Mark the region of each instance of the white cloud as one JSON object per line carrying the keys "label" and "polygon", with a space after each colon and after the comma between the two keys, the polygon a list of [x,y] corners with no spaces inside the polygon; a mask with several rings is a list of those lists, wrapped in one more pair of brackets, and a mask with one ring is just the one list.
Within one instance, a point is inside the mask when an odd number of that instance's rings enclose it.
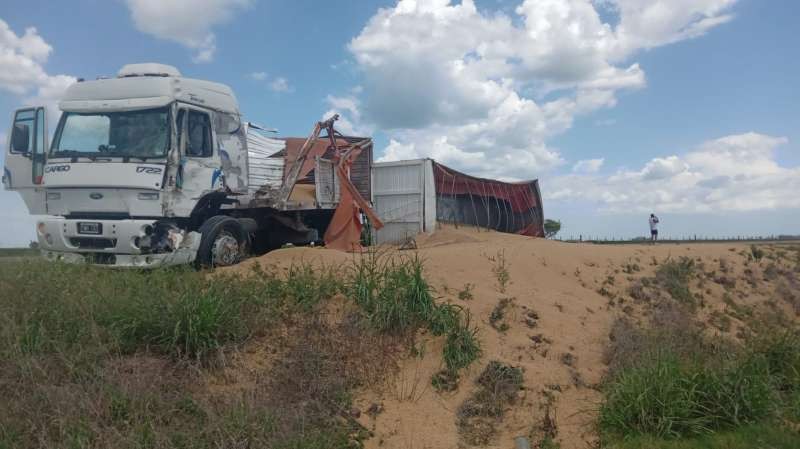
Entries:
{"label": "white cloud", "polygon": [[278,77],[271,81],[270,86],[271,90],[278,92],[291,92],[292,90],[289,84],[287,79],[282,77]]}
{"label": "white cloud", "polygon": [[259,82],[266,83],[267,87],[274,92],[282,93],[293,92],[294,90],[289,83],[288,79],[284,77],[280,77],[271,78],[267,73],[262,71],[263,72],[252,72],[247,75],[252,80]]}
{"label": "white cloud", "polygon": [[688,165],[676,156],[671,156],[664,158],[655,158],[646,164],[640,174],[642,179],[647,180],[658,180],[671,178],[685,172],[689,169]]}
{"label": "white cloud", "polygon": [[49,75],[43,67],[53,49],[38,33],[37,29],[33,27],[27,28],[23,35],[19,36],[10,28],[6,22],[0,19],[0,90],[4,90],[21,97],[21,102],[26,105],[42,105],[46,107],[52,125],[58,114],[57,103],[66,88],[77,80],[73,77],[66,75]]}
{"label": "white cloud", "polygon": [[565,162],[557,150],[547,144],[552,137],[569,129],[577,116],[616,106],[616,92],[622,89],[638,89],[647,85],[643,69],[635,62],[627,62],[636,51],[698,36],[731,17],[727,13],[734,0],[684,0],[667,2],[655,0],[607,0],[601,3],[616,10],[620,21],[614,26],[601,20],[596,4],[589,0],[523,0],[510,15],[478,9],[472,0],[455,4],[448,0],[400,0],[395,7],[380,9],[348,46],[363,77],[363,91],[357,94],[360,100],[360,122],[387,131],[392,143],[384,152],[387,159],[400,154],[447,157],[452,165],[481,175],[529,178]]}
{"label": "white cloud", "polygon": [[573,172],[586,173],[596,173],[602,166],[604,162],[603,158],[580,160],[572,167]]}
{"label": "white cloud", "polygon": [[267,73],[265,72],[252,72],[247,76],[253,80],[260,81],[265,81],[267,78]]}
{"label": "white cloud", "polygon": [[621,170],[610,176],[600,176],[589,174],[574,174],[553,178],[544,185],[546,201],[590,200],[602,210],[612,212],[644,212],[655,210],[666,212],[689,212],[749,211],[769,209],[800,208],[800,167],[782,167],[775,158],[775,149],[788,142],[787,138],[770,136],[751,132],[746,134],[731,135],[703,143],[687,154],[653,158],[639,170]]}
{"label": "white cloud", "polygon": [[138,30],[161,39],[171,40],[194,50],[193,61],[197,63],[211,62],[216,51],[216,37],[212,31],[215,26],[226,23],[239,11],[251,5],[251,0],[125,0],[129,9],[134,23]]}
{"label": "white cloud", "polygon": [[359,100],[354,96],[334,96],[330,95],[326,98],[329,108],[323,115],[322,119],[324,120],[329,118],[335,114],[339,114],[339,118],[334,127],[341,133],[345,135],[356,136],[366,136],[371,135],[374,129],[362,123],[361,108]]}
{"label": "white cloud", "polygon": [[641,48],[651,48],[704,35],[712,28],[733,19],[728,12],[736,0],[686,0],[652,1],[630,0],[613,0],[621,19],[616,31],[617,40],[616,57],[621,59],[631,52]]}

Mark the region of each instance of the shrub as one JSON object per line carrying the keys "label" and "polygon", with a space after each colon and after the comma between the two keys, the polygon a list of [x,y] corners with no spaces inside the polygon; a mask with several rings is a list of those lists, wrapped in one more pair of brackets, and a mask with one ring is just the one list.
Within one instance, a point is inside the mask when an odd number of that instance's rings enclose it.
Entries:
{"label": "shrub", "polygon": [[689,282],[694,274],[694,261],[690,258],[686,257],[682,257],[678,260],[669,260],[660,265],[656,271],[656,279],[660,286],[666,290],[675,300],[687,304],[692,304],[694,299],[689,288]]}
{"label": "shrub", "polygon": [[765,254],[764,250],[753,244],[753,245],[750,246],[750,253],[749,255],[751,259],[756,261],[759,262],[763,258]]}

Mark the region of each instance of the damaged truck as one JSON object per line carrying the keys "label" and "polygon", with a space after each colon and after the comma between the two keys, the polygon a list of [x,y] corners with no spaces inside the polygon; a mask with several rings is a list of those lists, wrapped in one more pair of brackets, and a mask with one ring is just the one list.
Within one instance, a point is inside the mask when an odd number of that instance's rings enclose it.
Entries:
{"label": "damaged truck", "polygon": [[364,198],[369,198],[372,139],[343,136],[332,127],[336,117],[316,124],[309,138],[269,138],[259,127],[242,119],[233,91],[224,84],[182,77],[175,67],[150,63],[125,65],[116,77],[76,82],[68,88],[58,107],[62,112],[49,146],[47,116],[43,107],[26,108],[15,111],[6,149],[3,183],[6,189],[18,192],[36,221],[36,234],[41,251],[47,259],[125,267],[147,267],[192,263],[202,266],[234,265],[252,250],[261,251],[288,243],[302,244],[321,240],[344,249],[355,244],[361,211],[380,224]]}

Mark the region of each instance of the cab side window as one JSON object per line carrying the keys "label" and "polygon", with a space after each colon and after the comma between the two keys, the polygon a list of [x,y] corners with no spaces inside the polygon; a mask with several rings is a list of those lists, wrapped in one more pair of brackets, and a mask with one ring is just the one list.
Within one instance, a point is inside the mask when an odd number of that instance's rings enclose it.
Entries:
{"label": "cab side window", "polygon": [[193,157],[211,157],[213,149],[210,116],[206,113],[193,110],[187,110],[187,123],[186,156]]}

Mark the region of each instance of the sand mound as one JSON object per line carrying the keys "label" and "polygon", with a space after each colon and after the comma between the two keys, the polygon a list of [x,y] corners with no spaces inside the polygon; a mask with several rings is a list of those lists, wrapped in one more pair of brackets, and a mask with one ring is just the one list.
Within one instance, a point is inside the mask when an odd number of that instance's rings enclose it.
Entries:
{"label": "sand mound", "polygon": [[437,246],[452,245],[480,242],[483,235],[491,231],[480,231],[476,229],[463,227],[457,228],[449,226],[442,226],[437,232],[430,234],[421,234],[415,239],[419,248],[432,248]]}
{"label": "sand mound", "polygon": [[[686,256],[703,269],[703,286],[691,286],[705,304],[698,316],[705,321],[726,308],[732,297],[748,307],[759,307],[771,298],[776,287],[764,279],[767,262],[749,262],[749,244],[619,245],[571,244],[460,227],[444,227],[435,234],[417,237],[418,253],[424,258],[427,275],[440,301],[455,303],[467,309],[478,328],[484,355],[465,372],[455,393],[438,393],[431,388],[430,377],[443,367],[441,359],[442,338],[423,334],[417,340],[422,355],[401,360],[399,373],[382,388],[360,391],[355,404],[364,411],[379,403],[381,413],[362,413],[359,420],[376,435],[366,442],[366,447],[453,448],[462,444],[456,425],[456,410],[476,389],[475,380],[489,361],[496,360],[523,368],[525,384],[519,399],[506,413],[488,447],[512,447],[515,436],[536,434],[546,414],[555,421],[557,440],[564,449],[596,447],[597,441],[594,425],[597,410],[602,397],[597,388],[606,370],[602,354],[608,344],[610,326],[619,315],[643,321],[651,311],[630,297],[630,287],[643,277],[651,277],[660,263]],[[275,251],[231,269],[245,273],[255,264],[285,266],[300,261],[340,266],[359,256],[320,248],[292,248]],[[710,328],[734,338],[744,323],[734,318],[727,329]],[[489,318],[502,300],[505,304],[501,327]],[[507,286],[497,278],[500,264],[508,276]],[[391,250],[404,255],[412,252]]]}

